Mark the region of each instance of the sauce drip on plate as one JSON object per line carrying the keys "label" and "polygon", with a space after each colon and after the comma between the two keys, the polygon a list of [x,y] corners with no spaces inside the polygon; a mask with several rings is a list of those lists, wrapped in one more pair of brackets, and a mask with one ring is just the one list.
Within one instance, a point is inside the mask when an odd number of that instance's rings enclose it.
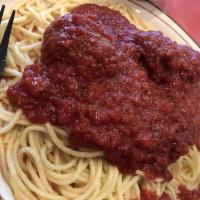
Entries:
{"label": "sauce drip on plate", "polygon": [[71,133],[69,139],[71,146],[75,148],[84,147],[103,150],[108,161],[117,166],[123,173],[132,173],[138,169],[144,171],[147,177],[153,178],[162,177],[170,181],[172,177],[166,166],[176,161],[182,155],[188,152],[188,148],[192,145],[199,145],[200,119],[200,54],[188,47],[179,45],[164,36],[159,32],[153,31],[145,32],[138,30],[125,19],[120,13],[107,8],[91,4],[85,4],[73,10],[71,14],[67,14],[53,22],[45,31],[41,53],[41,63],[31,65],[26,67],[22,80],[9,88],[7,94],[11,103],[23,109],[26,116],[30,121],[37,123],[44,123],[49,121],[53,124],[69,126]]}

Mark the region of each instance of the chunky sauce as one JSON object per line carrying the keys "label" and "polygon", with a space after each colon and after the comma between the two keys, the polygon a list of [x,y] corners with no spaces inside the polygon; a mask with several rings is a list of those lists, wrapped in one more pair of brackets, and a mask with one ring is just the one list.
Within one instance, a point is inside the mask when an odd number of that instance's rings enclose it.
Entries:
{"label": "chunky sauce", "polygon": [[192,191],[190,191],[184,187],[182,185],[179,189],[180,193],[179,196],[180,200],[200,200],[200,188]]}
{"label": "chunky sauce", "polygon": [[49,121],[53,124],[69,126],[71,131],[70,138],[70,143],[74,148],[85,147],[103,150],[108,161],[117,166],[123,173],[132,173],[138,169],[143,170],[150,178],[161,177],[170,180],[172,176],[167,169],[168,165],[175,161],[182,155],[188,152],[189,146],[199,143],[200,121],[200,54],[185,46],[181,46],[163,36],[160,32],[152,31],[147,32],[139,31],[117,12],[101,6],[85,4],[77,8],[71,13],[58,19],[50,25],[44,34],[41,56],[41,64],[34,64],[26,67],[22,80],[9,88],[7,94],[11,103],[23,109],[26,116],[30,121],[37,123],[44,123]]}

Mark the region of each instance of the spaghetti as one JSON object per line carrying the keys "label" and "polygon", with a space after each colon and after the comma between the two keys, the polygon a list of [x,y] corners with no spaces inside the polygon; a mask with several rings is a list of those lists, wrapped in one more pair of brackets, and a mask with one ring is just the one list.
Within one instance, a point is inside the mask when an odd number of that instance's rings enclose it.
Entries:
{"label": "spaghetti", "polygon": [[[0,163],[3,176],[11,188],[16,200],[77,200],[121,200],[140,199],[140,188],[142,187],[155,192],[157,196],[162,196],[163,193],[167,193],[173,200],[178,199],[179,185],[182,185],[191,190],[198,188],[200,181],[200,154],[195,146],[191,147],[188,154],[182,157],[174,164],[169,167],[172,174],[173,178],[170,182],[166,182],[160,179],[153,181],[148,180],[144,177],[142,172],[138,171],[132,175],[124,175],[119,172],[117,168],[106,162],[103,158],[103,152],[97,151],[91,151],[84,149],[78,151],[71,149],[66,139],[67,127],[56,127],[47,122],[45,125],[30,123],[24,116],[22,111],[11,106],[6,95],[6,91],[8,87],[18,81],[21,77],[25,66],[39,61],[41,44],[44,31],[50,23],[56,18],[69,12],[75,7],[84,3],[92,3],[92,0],[47,0],[43,1],[37,0],[24,0],[15,6],[17,13],[12,33],[8,52],[7,65],[5,69],[5,79],[1,80],[0,87]],[[147,30],[150,26],[136,15],[133,11],[123,4],[119,4],[112,2],[102,2],[100,3],[120,12],[140,29]],[[2,33],[7,23],[7,18],[2,23],[0,33]]]}

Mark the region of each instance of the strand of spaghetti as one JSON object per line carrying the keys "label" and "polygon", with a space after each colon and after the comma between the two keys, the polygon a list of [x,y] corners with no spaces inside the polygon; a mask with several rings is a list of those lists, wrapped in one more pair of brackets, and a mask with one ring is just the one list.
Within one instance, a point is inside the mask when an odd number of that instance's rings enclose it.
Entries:
{"label": "strand of spaghetti", "polygon": [[[60,128],[49,125],[50,129],[43,125],[33,125],[21,114],[19,118],[14,123],[13,127],[0,136],[0,164],[4,177],[11,187],[14,193],[16,200],[50,200],[46,193],[55,195],[58,199],[67,200],[81,199],[88,200],[104,199],[108,200],[117,199],[121,200],[140,199],[140,190],[139,185],[156,192],[158,196],[165,192],[170,195],[172,200],[176,200],[178,195],[178,188],[181,183],[190,188],[197,188],[200,182],[200,171],[199,164],[200,155],[198,151],[191,148],[189,152],[182,160],[178,160],[175,165],[180,169],[173,173],[174,178],[170,183],[164,182],[148,181],[144,178],[143,173],[131,176],[123,175],[116,170],[101,158],[103,152],[91,152],[77,151],[73,150],[69,147],[68,140],[69,131],[65,128]],[[51,21],[65,13],[69,12],[77,5],[88,2],[94,2],[91,0],[43,0],[24,0],[14,7],[18,9],[16,18],[14,23],[15,27],[11,36],[6,67],[5,74],[11,77],[11,81],[8,79],[2,81],[6,82],[0,86],[0,96],[1,100],[0,115],[0,125],[4,126],[8,122],[12,121],[17,112],[10,104],[6,95],[6,89],[18,79],[13,77],[20,77],[26,64],[34,63],[39,61],[41,45],[41,39],[45,29]],[[114,9],[119,11],[138,27],[144,30],[148,28],[148,24],[146,23],[126,6],[108,1],[94,1],[106,5]],[[35,163],[35,158],[26,152],[20,152],[24,148],[28,148],[37,155],[41,166],[44,168],[42,177],[38,172],[38,168]],[[2,23],[0,30],[1,34],[8,20],[9,14],[6,14],[7,18]],[[52,191],[47,192],[47,188]]]}
{"label": "strand of spaghetti", "polygon": [[[122,176],[122,188],[127,187],[125,186],[129,185],[129,183],[131,180],[132,179],[130,175],[126,175],[128,176]],[[123,191],[122,190],[122,192],[123,192]]]}
{"label": "strand of spaghetti", "polygon": [[[95,169],[98,168],[98,164],[95,164],[101,161],[97,161],[97,162],[94,160],[90,159],[88,160],[87,161],[87,166],[88,166],[87,170],[89,174],[89,178],[85,184],[84,186],[77,188],[70,187],[70,184],[67,188],[67,191],[75,194],[80,194],[77,197],[81,195],[82,193],[87,192],[90,187],[94,187],[92,185],[95,183],[93,182],[96,174],[95,173]],[[92,192],[93,190],[94,189],[89,190]],[[88,170],[89,168],[89,172]]]}
{"label": "strand of spaghetti", "polygon": [[32,44],[22,46],[19,48],[23,51],[28,51],[36,49],[40,49],[41,47],[41,42],[37,42]]}
{"label": "strand of spaghetti", "polygon": [[50,21],[50,22],[55,20],[55,18],[50,14],[52,13],[46,13],[47,20]]}
{"label": "strand of spaghetti", "polygon": [[[12,182],[10,178],[9,181],[12,187],[17,188],[17,190],[15,190],[17,193],[17,195],[21,195],[18,191],[18,189],[23,190],[21,191],[25,192],[26,196],[28,196],[28,199],[33,200],[35,200],[35,198],[33,194],[29,191],[18,177],[18,175],[17,175],[14,173],[15,174],[11,174],[11,176],[13,179],[13,180]],[[12,145],[8,146],[7,148],[7,152],[12,152],[13,157],[9,158],[14,163],[14,156],[16,159],[17,155],[15,155],[13,147],[15,144]],[[17,132],[14,134],[13,135],[15,143],[17,143],[17,139],[16,141],[17,136]],[[17,170],[15,164],[13,166],[13,167],[16,172],[17,172]],[[12,137],[11,135],[9,138],[9,142],[10,141],[10,137]]]}
{"label": "strand of spaghetti", "polygon": [[[5,122],[10,122],[13,118],[15,114],[7,111],[5,110],[1,107],[0,108],[0,120],[4,121]],[[23,119],[25,118],[21,115],[17,122],[15,123],[18,124],[27,126],[32,124],[31,123],[25,119]],[[6,95],[5,95],[6,97],[8,96]]]}
{"label": "strand of spaghetti", "polygon": [[49,124],[51,123],[46,123],[45,126],[48,131],[49,134],[52,140],[56,146],[64,152],[69,154],[73,156],[80,157],[95,157],[102,156],[103,154],[103,152],[82,152],[73,150],[65,146],[62,141],[58,139],[51,125]]}
{"label": "strand of spaghetti", "polygon": [[[12,51],[9,46],[9,49],[7,53],[7,59],[8,61],[7,62],[8,66],[13,68],[17,69],[17,65],[16,65],[15,61],[11,52]],[[6,68],[5,67],[5,69],[6,69]]]}
{"label": "strand of spaghetti", "polygon": [[65,5],[66,3],[66,1],[62,0],[60,1],[53,6],[48,9],[42,12],[45,14],[52,12],[54,12],[54,11],[59,9],[63,6],[67,6]]}
{"label": "strand of spaghetti", "polygon": [[[24,56],[24,53],[23,55],[19,48],[19,43],[15,43],[14,45],[13,43],[14,58],[16,59],[16,63],[21,66],[25,66],[26,64]],[[22,72],[24,71],[24,67],[20,68],[23,69]]]}
{"label": "strand of spaghetti", "polygon": [[[26,137],[29,132],[34,131],[42,133],[48,133],[47,129],[41,125],[35,125],[29,124],[29,126],[28,126],[23,130],[21,134],[22,134],[21,145],[26,146]],[[65,131],[57,127],[52,126],[52,127],[56,132],[57,133],[59,134],[57,135],[64,136],[64,133],[66,133]]]}
{"label": "strand of spaghetti", "polygon": [[[130,196],[130,191],[128,191],[124,194],[125,200],[129,200],[132,199],[131,194]],[[139,200],[140,200],[140,199],[139,198]]]}
{"label": "strand of spaghetti", "polygon": [[43,25],[43,22],[40,15],[38,15],[38,13],[33,9],[32,8],[29,4],[27,7],[27,8],[33,16],[33,18],[37,19],[38,22],[42,24],[40,25]]}
{"label": "strand of spaghetti", "polygon": [[22,115],[22,110],[19,109],[16,113],[12,119],[7,125],[0,129],[0,134],[3,134],[7,132],[13,128],[20,117],[21,113]]}
{"label": "strand of spaghetti", "polygon": [[29,36],[35,39],[42,39],[42,35],[37,33],[32,32],[18,25],[15,25],[13,28],[17,31],[22,32],[24,35]]}
{"label": "strand of spaghetti", "polygon": [[60,186],[59,189],[59,191],[61,194],[69,199],[74,199],[78,197],[79,195],[80,197],[80,193],[69,192],[67,189],[69,188],[62,186]]}
{"label": "strand of spaghetti", "polygon": [[[19,189],[21,189],[25,194],[29,196],[28,200],[29,199],[34,199],[35,200],[36,199],[35,196],[34,197],[30,190],[26,190],[28,189],[26,185],[25,186],[23,182],[22,184],[22,182],[19,177],[17,180],[18,181]],[[19,149],[19,142],[17,146],[18,146]],[[19,155],[15,155],[16,157]]]}
{"label": "strand of spaghetti", "polygon": [[17,172],[16,174],[16,170],[14,166],[13,159],[12,151],[12,147],[14,144],[14,140],[16,140],[16,136],[18,131],[18,129],[16,129],[12,131],[11,132],[9,139],[9,142],[7,146],[6,157],[7,162],[8,166],[8,169],[11,175],[12,176],[16,176]]}
{"label": "strand of spaghetti", "polygon": [[35,166],[39,175],[40,178],[42,182],[46,192],[55,193],[52,189],[50,185],[49,185],[45,175],[45,172],[39,156],[35,150],[34,150],[30,147],[23,147],[19,150],[18,154],[19,158],[24,156],[23,155],[23,154],[27,154],[32,157],[33,161],[34,159]]}
{"label": "strand of spaghetti", "polygon": [[[24,162],[24,157],[22,156],[17,155],[18,157],[18,161],[20,166],[24,172],[25,172],[29,171],[27,169],[27,165],[26,164],[28,163]],[[32,160],[30,161],[33,162],[33,160],[29,155],[29,158],[27,154],[27,157]],[[19,149],[23,147],[23,145],[22,147],[19,143],[19,147],[18,152],[19,150]],[[20,136],[21,138],[21,135]]]}
{"label": "strand of spaghetti", "polygon": [[[90,174],[91,172],[91,175],[89,181],[88,180],[84,183],[87,183],[86,186],[81,187],[83,188],[72,188],[69,184],[66,188],[62,187],[60,189],[61,193],[67,197],[70,198],[74,199],[79,197],[82,193],[87,192],[90,187],[90,185],[91,187],[93,183],[94,184],[95,171],[92,171],[93,168],[94,169],[99,167],[97,166],[98,167],[91,168],[91,169]],[[91,166],[92,164],[91,162],[90,165],[89,163],[90,167],[93,167]],[[93,190],[94,189],[91,189],[91,193]]]}
{"label": "strand of spaghetti", "polygon": [[177,194],[171,186],[169,185],[166,190],[165,192],[170,195],[171,199],[176,200],[177,200]]}
{"label": "strand of spaghetti", "polygon": [[123,186],[122,192],[125,193],[126,191],[127,190],[133,185],[138,182],[141,178],[141,177],[137,175],[138,176],[133,177],[129,183],[124,187]]}
{"label": "strand of spaghetti", "polygon": [[[52,194],[50,194],[46,192],[43,191],[37,187],[29,180],[27,176],[22,170],[19,165],[18,160],[17,162],[17,157],[14,157],[14,160],[16,168],[18,172],[19,177],[24,181],[22,182],[25,182],[27,187],[32,191],[42,197],[52,200],[65,200],[65,198],[64,197]],[[17,141],[14,146],[14,151],[16,155],[18,153],[16,153],[17,151],[17,146],[19,145],[19,141]]]}
{"label": "strand of spaghetti", "polygon": [[7,68],[9,67],[5,68],[5,76],[12,76],[21,78],[22,77],[22,73],[15,69],[11,68]]}
{"label": "strand of spaghetti", "polygon": [[100,160],[96,161],[98,162],[98,165],[96,167],[96,169],[95,169],[92,159],[89,159],[89,163],[91,172],[91,178],[89,183],[88,186],[87,190],[81,195],[77,198],[74,200],[83,200],[88,198],[89,196],[94,190],[102,172],[102,165]]}
{"label": "strand of spaghetti", "polygon": [[[27,21],[27,16],[22,16],[18,17],[15,17],[13,24],[14,23],[15,24],[19,24],[25,21],[26,19]],[[5,26],[7,25],[9,20],[7,18],[5,21],[4,19],[2,23],[1,24],[1,28],[7,27]]]}
{"label": "strand of spaghetti", "polygon": [[46,170],[47,176],[48,174],[49,180],[50,178],[52,182],[57,184],[60,185],[69,185],[75,181],[80,174],[82,170],[84,170],[86,167],[88,165],[81,160],[80,161],[79,160],[76,168],[73,173],[61,174],[51,171],[47,169]]}
{"label": "strand of spaghetti", "polygon": [[54,126],[52,126],[55,132],[59,134],[60,136],[65,138],[68,137],[69,133],[69,129],[65,127],[62,128],[64,129]]}
{"label": "strand of spaghetti", "polygon": [[37,149],[42,147],[37,144],[34,136],[38,133],[34,131],[32,131],[28,133],[28,139],[27,137],[29,145],[33,150],[37,152],[38,156],[39,160],[40,159],[39,150]]}
{"label": "strand of spaghetti", "polygon": [[[4,121],[5,122],[10,122],[12,118],[13,120],[13,117],[11,117],[4,115],[1,113],[1,108],[0,111],[0,120]],[[29,124],[31,123],[26,120],[21,119],[20,120],[21,116],[18,121],[15,123],[19,125],[25,125],[23,126],[31,125]],[[7,97],[6,94],[5,97]]]}
{"label": "strand of spaghetti", "polygon": [[100,192],[101,182],[97,180],[95,185],[95,189],[93,193],[88,200],[95,200],[98,195]]}
{"label": "strand of spaghetti", "polygon": [[108,169],[112,171],[110,172],[108,172],[108,179],[106,183],[105,183],[100,191],[100,195],[96,198],[96,200],[100,200],[105,198],[106,196],[110,195],[116,184],[116,179],[117,181],[119,171],[115,168],[117,167],[112,167]]}
{"label": "strand of spaghetti", "polygon": [[134,195],[136,199],[140,199],[140,190],[138,182],[136,184],[135,182],[133,189],[134,187]]}
{"label": "strand of spaghetti", "polygon": [[[2,169],[2,174],[3,174],[5,179],[7,182],[8,183],[10,179],[10,173],[9,175],[6,161],[6,153],[3,147],[4,144],[1,142],[3,142],[2,140],[2,136],[0,136],[0,160],[1,160],[0,164],[1,168],[0,173],[1,175],[1,171]],[[4,195],[4,192],[6,192],[6,189],[4,189],[9,187],[5,184],[5,180],[4,182],[3,176],[1,176],[0,179],[2,179],[2,182],[0,183],[4,183],[4,184],[1,184],[0,191],[1,191],[0,194],[2,197],[6,197]]]}
{"label": "strand of spaghetti", "polygon": [[40,179],[35,169],[30,161],[28,160],[26,164],[27,170],[36,186],[39,188],[40,188],[44,191],[47,191],[43,184],[43,183]]}
{"label": "strand of spaghetti", "polygon": [[[71,187],[71,185],[67,185],[67,191],[71,193],[78,194],[80,195],[81,194],[88,189],[88,188],[91,184],[93,180],[95,174],[92,173],[90,169],[91,165],[91,163],[89,163],[89,160],[85,160],[85,161],[87,164],[87,168],[85,168],[82,172],[80,176],[82,177],[86,175],[85,173],[87,173],[86,179],[85,180],[87,181],[83,182],[82,181],[81,187],[75,188],[77,187]],[[79,180],[78,182],[79,176],[75,181],[74,183],[80,184]],[[97,166],[97,161],[93,160],[95,166]],[[73,169],[72,167],[72,170],[69,170],[70,173]]]}
{"label": "strand of spaghetti", "polygon": [[40,153],[41,159],[43,163],[47,168],[55,171],[62,170],[66,170],[70,168],[76,164],[77,160],[75,159],[73,159],[68,163],[61,165],[57,165],[50,162],[47,158],[45,153],[46,147],[47,146],[43,146],[43,148],[42,148]]}
{"label": "strand of spaghetti", "polygon": [[123,200],[123,193],[121,189],[122,180],[122,176],[123,175],[119,174],[117,182],[117,187],[116,185],[117,189],[117,197],[119,200]]}
{"label": "strand of spaghetti", "polygon": [[47,20],[45,13],[42,12],[41,15],[41,19],[42,17],[43,22],[47,28],[47,26],[48,26],[50,22]]}
{"label": "strand of spaghetti", "polygon": [[30,20],[31,13],[27,11],[23,6],[22,8],[18,9],[18,11],[22,16],[26,16],[27,18],[26,23],[31,21]]}
{"label": "strand of spaghetti", "polygon": [[[45,186],[47,192],[55,193],[55,192],[52,188],[47,179],[46,174],[46,170],[44,166],[43,167],[42,162],[40,157],[40,153],[37,148],[35,142],[35,137],[34,139],[35,134],[32,134],[32,131],[29,135],[29,140],[30,146],[34,151],[35,152],[34,155],[34,160],[36,164],[36,169],[38,169],[38,173],[40,178],[41,178],[41,182],[42,181],[44,186]],[[26,148],[25,146],[24,148]]]}
{"label": "strand of spaghetti", "polygon": [[6,181],[8,182],[10,174],[8,173],[8,169],[6,159],[6,153],[4,147],[5,144],[3,144],[3,139],[1,134],[0,136],[0,160],[1,160],[0,164],[0,168],[3,174]]}
{"label": "strand of spaghetti", "polygon": [[154,187],[155,187],[155,191],[157,196],[162,196],[163,193],[165,189],[166,185],[165,183],[159,183],[161,182],[157,183],[156,183]]}
{"label": "strand of spaghetti", "polygon": [[83,184],[86,184],[88,180],[89,176],[88,173],[84,173],[87,171],[83,171],[81,174],[81,176],[77,177],[77,181],[76,179],[77,183]]}
{"label": "strand of spaghetti", "polygon": [[124,198],[125,200],[136,199],[139,200],[140,198],[140,197],[139,195],[139,199],[137,198],[135,198],[133,197],[137,195],[132,193],[133,191],[131,187],[129,191],[128,189],[124,194]]}
{"label": "strand of spaghetti", "polygon": [[[6,98],[6,94],[5,93],[1,93],[3,94],[0,94],[0,99]],[[0,126],[1,126],[1,125],[0,124]]]}
{"label": "strand of spaghetti", "polygon": [[[12,174],[8,173],[9,175],[9,179],[8,176],[5,177],[8,183],[10,183],[11,187],[13,188],[17,188],[17,184],[16,186],[15,181],[11,182],[10,179],[11,181],[12,176],[15,176],[16,179],[16,177],[15,168],[14,170],[10,170],[8,169],[9,167],[14,168],[14,165],[12,163],[12,159],[8,159],[11,157],[12,157],[11,151],[12,153],[12,148],[11,148],[13,145],[15,135],[14,134],[10,134],[9,136],[8,134],[9,140],[9,144],[7,143],[8,144],[7,149],[7,151],[5,153],[5,160],[7,161],[8,165],[7,164],[8,168],[6,170],[9,170],[7,171],[12,172],[10,173]],[[15,191],[15,196],[19,197],[20,196],[19,193],[20,193],[19,191]],[[11,162],[9,165],[9,160],[11,160]],[[2,170],[4,171],[6,169]]]}
{"label": "strand of spaghetti", "polygon": [[13,9],[15,8],[17,10],[21,9],[19,8],[22,7],[26,4],[27,0],[22,0],[19,2],[17,2],[10,8]]}
{"label": "strand of spaghetti", "polygon": [[28,54],[26,53],[28,52],[24,53],[24,57],[26,61],[26,64],[29,65],[33,64],[34,63],[33,60],[31,60]]}
{"label": "strand of spaghetti", "polygon": [[[0,111],[3,117],[4,114],[5,116],[13,118],[13,116],[16,114],[5,109],[1,106],[0,107]],[[5,90],[5,89],[4,88],[4,90]]]}
{"label": "strand of spaghetti", "polygon": [[[42,5],[40,0],[36,0],[36,5],[38,8],[42,8]],[[43,5],[44,5],[44,4],[43,3]]]}

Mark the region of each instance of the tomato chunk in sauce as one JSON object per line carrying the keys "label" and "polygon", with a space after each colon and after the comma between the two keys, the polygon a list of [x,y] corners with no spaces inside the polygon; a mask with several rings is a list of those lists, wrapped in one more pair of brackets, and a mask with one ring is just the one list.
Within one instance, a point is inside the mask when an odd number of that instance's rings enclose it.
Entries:
{"label": "tomato chunk in sauce", "polygon": [[21,80],[6,91],[11,103],[16,106],[22,108],[27,118],[31,121],[37,123],[51,122],[51,124],[69,126],[70,132],[69,142],[73,148],[84,147],[103,150],[108,161],[116,166],[124,173],[133,173],[138,169],[144,171],[146,175],[151,178],[162,177],[169,180],[173,177],[167,169],[168,165],[174,162],[182,155],[188,152],[189,147],[195,144],[199,147],[200,117],[200,54],[188,47],[177,44],[159,32],[151,31],[144,32],[139,30],[119,13],[108,8],[86,3],[76,8],[70,13],[54,21],[47,29],[44,34],[41,55],[41,62],[26,67]]}

